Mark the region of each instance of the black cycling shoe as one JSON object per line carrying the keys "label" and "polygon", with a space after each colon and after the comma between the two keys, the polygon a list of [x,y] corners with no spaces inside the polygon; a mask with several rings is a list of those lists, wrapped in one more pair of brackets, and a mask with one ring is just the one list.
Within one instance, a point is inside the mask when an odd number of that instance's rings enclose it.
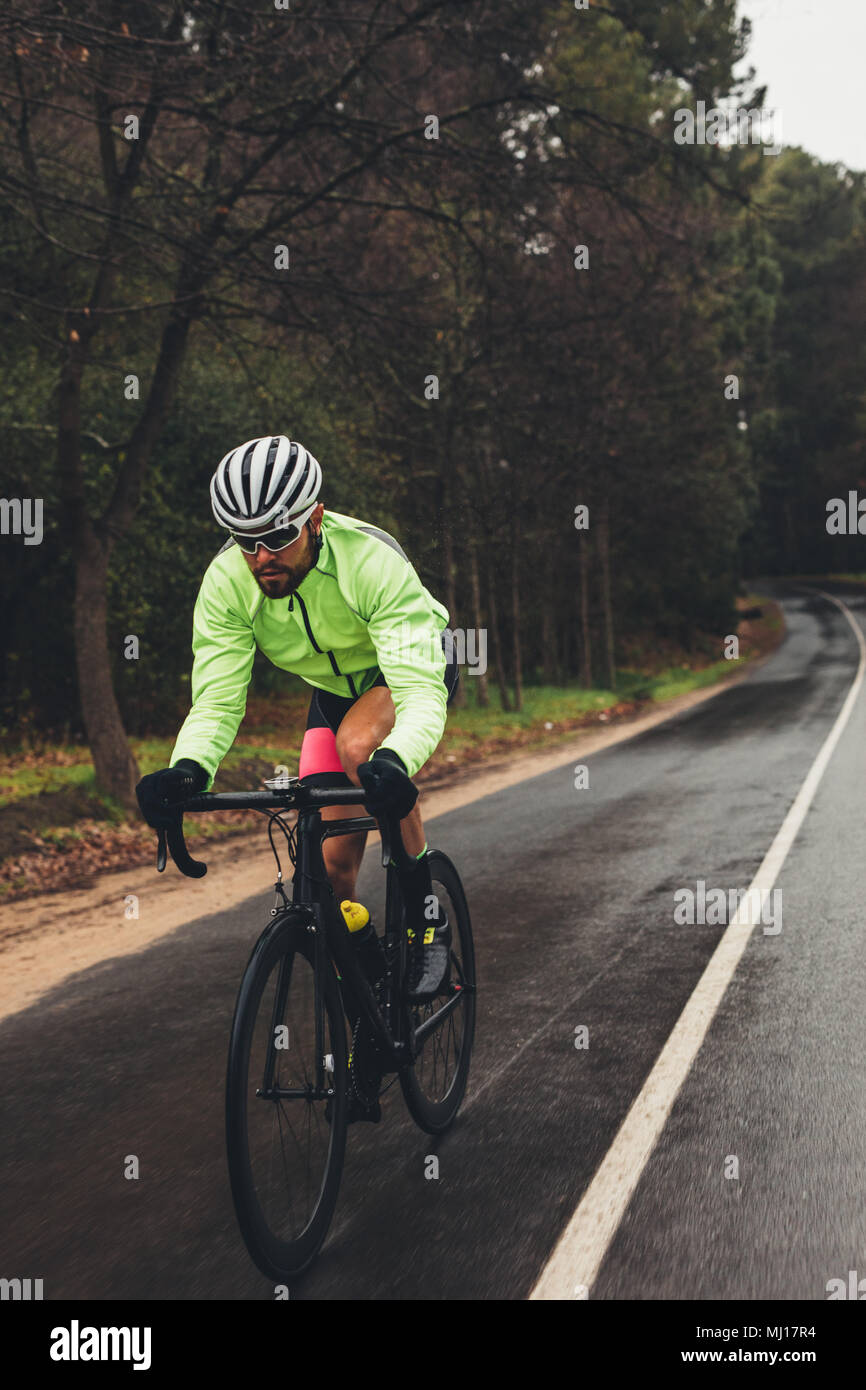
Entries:
{"label": "black cycling shoe", "polygon": [[419,949],[414,942],[414,932],[409,931],[412,953],[407,994],[411,1002],[423,1002],[431,1000],[444,988],[450,977],[450,949],[452,940],[450,924],[443,910],[438,924],[425,930],[423,944]]}

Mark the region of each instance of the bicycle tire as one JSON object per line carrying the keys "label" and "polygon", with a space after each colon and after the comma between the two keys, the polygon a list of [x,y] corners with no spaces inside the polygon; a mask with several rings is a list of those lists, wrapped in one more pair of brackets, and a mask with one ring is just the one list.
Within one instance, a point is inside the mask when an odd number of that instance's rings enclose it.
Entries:
{"label": "bicycle tire", "polygon": [[[428,853],[434,892],[438,883],[443,889],[450,904],[449,916],[452,932],[452,983],[460,982],[463,995],[460,1005],[438,1031],[426,1040],[415,1062],[400,1072],[400,1084],[409,1113],[418,1126],[427,1133],[436,1134],[446,1131],[454,1122],[466,1089],[474,1036],[476,1009],[476,981],[474,951],[469,911],[459,874],[447,855],[435,850]],[[453,1019],[462,1017],[460,1049],[453,1076],[444,1094],[438,1098],[427,1093],[423,1078],[425,1055],[438,1037],[450,1028],[452,1037],[454,1032]],[[410,1014],[416,1026],[434,1013],[439,999],[429,1004],[411,1007]]]}
{"label": "bicycle tire", "polygon": [[[226,1134],[229,1177],[238,1224],[250,1255],[263,1274],[281,1283],[298,1277],[315,1259],[327,1235],[337,1201],[344,1158],[348,1117],[348,1069],[345,1018],[335,973],[326,955],[324,971],[319,971],[311,918],[300,909],[292,908],[278,916],[256,942],[241,981],[231,1030],[226,1081]],[[261,1027],[260,1009],[264,992],[277,966],[276,998],[280,993],[280,980],[288,979],[285,989],[287,996],[300,958],[312,973],[313,991],[320,979],[325,1047],[332,1053],[333,1069],[330,1079],[333,1088],[324,1171],[315,1205],[302,1230],[288,1238],[275,1231],[261,1201],[251,1152],[250,1104],[268,1104],[254,1093],[250,1076],[256,1076],[264,1049],[259,1039],[251,1073],[251,1052],[257,1021]],[[280,1146],[285,1166],[285,1143],[282,1136],[282,1121],[275,1113],[270,1121],[280,1129]],[[287,1102],[299,1108],[294,1113],[302,1117],[312,1109],[304,1100]],[[267,1111],[256,1111],[256,1126],[260,1116],[266,1130],[268,1119]],[[317,1119],[317,1136],[325,1137]],[[271,1035],[269,1026],[259,1038]]]}

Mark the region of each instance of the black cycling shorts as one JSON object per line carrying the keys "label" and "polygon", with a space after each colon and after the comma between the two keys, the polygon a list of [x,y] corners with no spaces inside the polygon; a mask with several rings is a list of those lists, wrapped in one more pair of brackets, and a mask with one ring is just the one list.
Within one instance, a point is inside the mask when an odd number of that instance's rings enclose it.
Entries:
{"label": "black cycling shorts", "polygon": [[[312,777],[333,779],[335,774],[345,775],[336,747],[336,734],[345,715],[359,697],[343,697],[316,687],[311,698],[300,760],[300,776],[308,780]],[[447,704],[451,703],[459,681],[459,670],[453,648],[442,679],[447,691]],[[384,673],[380,672],[369,688],[387,685]],[[442,640],[443,650],[447,650],[443,633]]]}

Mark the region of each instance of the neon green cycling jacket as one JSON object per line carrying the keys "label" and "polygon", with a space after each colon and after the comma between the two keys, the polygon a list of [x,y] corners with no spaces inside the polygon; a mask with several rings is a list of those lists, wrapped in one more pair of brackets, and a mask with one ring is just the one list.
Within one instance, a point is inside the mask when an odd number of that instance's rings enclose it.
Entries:
{"label": "neon green cycling jacket", "polygon": [[325,510],[322,525],[323,544],[316,563],[292,596],[268,599],[257,584],[238,546],[231,542],[213,559],[204,576],[194,610],[193,633],[192,707],[178,735],[170,765],[182,758],[193,759],[208,772],[210,788],[217,768],[234,741],[245,712],[247,691],[257,645],[277,668],[298,674],[310,685],[349,698],[369,690],[381,669],[392,695],[396,712],[395,725],[380,747],[394,749],[412,777],[431,755],[442,737],[446,720],[445,658],[440,639],[449,617],[447,609],[430,595],[393,536],[360,520]]}

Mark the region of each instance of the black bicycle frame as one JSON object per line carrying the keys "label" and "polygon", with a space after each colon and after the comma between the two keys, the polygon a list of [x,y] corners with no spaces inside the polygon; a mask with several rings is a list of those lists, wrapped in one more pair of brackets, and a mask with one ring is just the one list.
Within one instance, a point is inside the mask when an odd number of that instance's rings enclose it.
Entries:
{"label": "black bicycle frame", "polygon": [[[369,983],[360,966],[350,934],[341,913],[325,868],[322,845],[326,838],[376,829],[376,821],[369,817],[356,817],[323,822],[319,806],[299,808],[297,831],[298,854],[293,883],[293,907],[311,907],[316,918],[314,924],[318,973],[328,967],[328,954],[336,967],[348,1013],[353,1017],[362,1014],[372,1028],[378,1047],[395,1071],[413,1060],[416,1052],[412,1030],[406,1026],[405,1010],[398,1005],[394,1030],[386,1024]],[[386,892],[386,941],[394,929],[393,865],[388,864],[388,880]],[[405,943],[401,942],[398,976],[403,980],[405,971]],[[317,1000],[317,1018],[322,1014]]]}
{"label": "black bicycle frame", "polygon": [[[387,870],[386,899],[386,944],[399,947],[398,979],[406,979],[406,932],[400,931],[396,877],[400,869],[415,864],[404,848],[398,819],[362,816],[323,822],[321,812],[327,806],[363,804],[364,790],[353,787],[313,787],[296,780],[283,791],[209,793],[193,797],[183,803],[179,810],[193,813],[223,809],[298,810],[292,906],[309,910],[313,918],[307,925],[314,936],[318,980],[332,959],[341,983],[344,1001],[353,1015],[362,1014],[371,1026],[387,1070],[398,1070],[413,1061],[423,1041],[440,1025],[460,1000],[455,995],[416,1031],[412,1028],[408,1011],[401,999],[397,998],[393,1029],[386,1022],[360,964],[325,868],[322,845],[325,838],[379,828],[382,841],[382,864]],[[201,877],[207,866],[190,858],[185,844],[181,821],[167,832],[168,849],[180,870],[190,876]],[[324,1002],[315,998],[319,1089],[324,1085]],[[157,866],[165,866],[165,839],[161,835]]]}
{"label": "black bicycle frame", "polygon": [[[323,884],[327,886],[327,899],[330,909],[325,926],[327,942],[338,968],[344,988],[347,978],[364,1015],[373,1028],[380,1047],[396,1068],[414,1060],[427,1037],[439,1027],[461,1001],[456,993],[416,1030],[412,1028],[408,1012],[400,999],[396,1000],[395,1027],[390,1029],[382,1016],[374,995],[359,964],[348,930],[336,903],[335,896],[324,867],[321,845],[324,838],[377,828],[378,823],[371,817],[347,818],[322,824],[320,811],[314,807],[299,813],[298,828],[299,860],[304,866],[303,877],[300,865],[296,867],[293,902],[297,904],[305,901],[302,883],[308,883],[307,901],[322,903],[315,890]],[[400,867],[415,864],[403,847],[399,823],[396,819],[378,825],[382,839],[382,862],[387,871],[385,948],[399,948],[398,979],[405,980],[407,939],[399,918],[397,884]],[[353,804],[352,790],[342,789],[344,794],[339,803],[330,800],[334,793],[328,793],[328,804]]]}

